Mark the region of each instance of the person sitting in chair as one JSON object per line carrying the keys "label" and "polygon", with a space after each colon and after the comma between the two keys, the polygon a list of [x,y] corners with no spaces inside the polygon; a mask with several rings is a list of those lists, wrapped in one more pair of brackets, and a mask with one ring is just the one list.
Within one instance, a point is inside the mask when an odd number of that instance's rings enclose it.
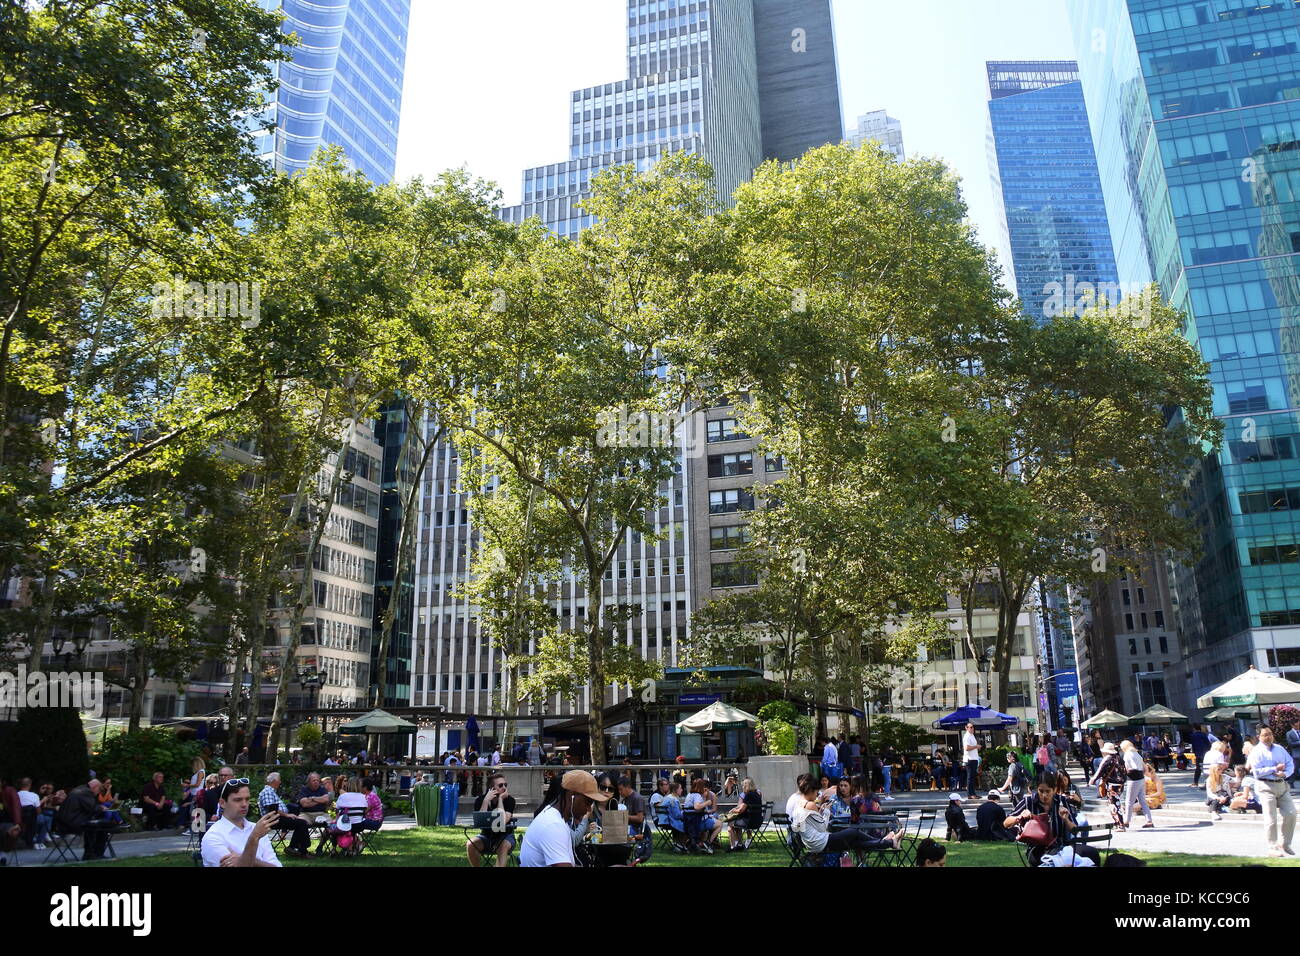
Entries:
{"label": "person sitting in chair", "polygon": [[[1054,853],[1067,844],[1076,826],[1064,801],[1057,792],[1057,781],[1055,775],[1044,775],[1030,792],[1016,804],[1004,821],[1004,828],[1020,828],[1019,840],[1025,836],[1024,829],[1031,819],[1038,818],[1045,828],[1045,835],[1042,841],[1028,846],[1028,857],[1031,866],[1038,866],[1046,853]],[[1100,855],[1094,848],[1082,845],[1075,847],[1077,855],[1088,857],[1100,866]]]}
{"label": "person sitting in chair", "polygon": [[474,808],[475,813],[492,813],[492,823],[467,841],[466,854],[471,866],[478,867],[484,856],[496,856],[496,867],[507,867],[510,854],[516,844],[514,818],[516,803],[515,798],[508,793],[508,785],[504,773],[496,772],[487,777],[485,793],[475,799]]}

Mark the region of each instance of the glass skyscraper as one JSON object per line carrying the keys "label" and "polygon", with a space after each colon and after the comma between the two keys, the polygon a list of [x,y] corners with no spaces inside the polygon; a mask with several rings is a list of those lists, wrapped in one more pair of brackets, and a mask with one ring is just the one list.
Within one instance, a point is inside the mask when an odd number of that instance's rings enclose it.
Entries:
{"label": "glass skyscraper", "polygon": [[1192,515],[1203,535],[1203,552],[1190,568],[1178,568],[1174,584],[1185,657],[1170,673],[1171,704],[1177,709],[1193,705],[1195,696],[1246,667],[1300,667],[1300,339],[1300,279],[1297,275],[1300,224],[1300,8],[1281,0],[1070,0],[1070,11],[1121,277],[1125,281],[1157,280],[1167,301],[1188,314],[1185,331],[1210,364],[1215,410],[1225,427],[1223,448],[1199,461],[1190,477]]}
{"label": "glass skyscraper", "polygon": [[997,61],[988,63],[990,172],[995,193],[1001,200],[1003,240],[1018,297],[1028,315],[1045,318],[1044,300],[1052,298],[1054,283],[1058,302],[1063,291],[1085,283],[1115,285],[1117,276],[1105,206],[1077,66],[1073,61]]}
{"label": "glass skyscraper", "polygon": [[297,34],[302,43],[292,50],[292,61],[275,64],[280,85],[268,110],[277,127],[272,135],[261,134],[260,154],[278,169],[292,172],[306,168],[314,152],[323,145],[340,145],[351,163],[374,182],[387,182],[394,176],[410,7],[410,0],[263,0],[262,6],[284,12],[283,32]]}

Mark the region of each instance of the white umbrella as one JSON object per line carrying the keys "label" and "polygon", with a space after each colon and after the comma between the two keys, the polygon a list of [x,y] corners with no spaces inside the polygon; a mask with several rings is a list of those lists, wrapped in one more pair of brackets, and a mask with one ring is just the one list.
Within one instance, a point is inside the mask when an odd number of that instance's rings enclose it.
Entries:
{"label": "white umbrella", "polygon": [[1188,720],[1186,716],[1162,705],[1156,704],[1134,715],[1129,720],[1129,726],[1137,726],[1169,724]]}
{"label": "white umbrella", "polygon": [[1129,718],[1112,710],[1103,710],[1082,723],[1081,727],[1087,729],[1103,729],[1127,726]]}
{"label": "white umbrella", "polygon": [[718,730],[754,726],[759,718],[740,709],[720,701],[715,701],[700,711],[676,724],[676,732],[700,733]]}
{"label": "white umbrella", "polygon": [[1247,706],[1263,710],[1262,706],[1300,701],[1300,685],[1274,674],[1259,671],[1252,665],[1247,671],[1197,699],[1197,706],[1201,708],[1214,708]]}

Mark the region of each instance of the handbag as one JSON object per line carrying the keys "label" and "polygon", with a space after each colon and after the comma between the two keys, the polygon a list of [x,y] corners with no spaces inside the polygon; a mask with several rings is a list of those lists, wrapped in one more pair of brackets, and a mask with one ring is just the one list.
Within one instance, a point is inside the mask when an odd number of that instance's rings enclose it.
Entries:
{"label": "handbag", "polygon": [[1023,824],[1016,840],[1029,845],[1047,847],[1056,842],[1049,826],[1047,813],[1041,813],[1033,816]]}

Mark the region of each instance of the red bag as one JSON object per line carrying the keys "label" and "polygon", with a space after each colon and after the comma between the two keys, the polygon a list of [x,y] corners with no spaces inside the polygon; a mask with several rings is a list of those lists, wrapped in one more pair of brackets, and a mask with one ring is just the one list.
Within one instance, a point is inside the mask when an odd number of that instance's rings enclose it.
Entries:
{"label": "red bag", "polygon": [[1033,816],[1023,824],[1016,841],[1030,845],[1045,847],[1051,846],[1055,841],[1048,820],[1047,812]]}

